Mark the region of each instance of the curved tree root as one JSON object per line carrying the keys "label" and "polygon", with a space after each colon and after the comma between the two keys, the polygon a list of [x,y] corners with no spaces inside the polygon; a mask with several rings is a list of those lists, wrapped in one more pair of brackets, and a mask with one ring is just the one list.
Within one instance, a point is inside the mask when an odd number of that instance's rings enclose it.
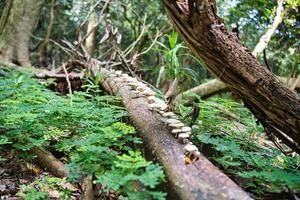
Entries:
{"label": "curved tree root", "polygon": [[33,147],[29,152],[37,156],[36,160],[38,164],[42,167],[47,168],[49,172],[50,172],[54,175],[61,178],[67,177],[69,175],[69,171],[65,168],[64,164],[53,156],[51,153],[40,147]]}
{"label": "curved tree root", "polygon": [[93,186],[92,181],[92,177],[90,176],[85,176],[87,177],[83,177],[81,181],[82,194],[80,198],[80,200],[92,200],[94,199]]}

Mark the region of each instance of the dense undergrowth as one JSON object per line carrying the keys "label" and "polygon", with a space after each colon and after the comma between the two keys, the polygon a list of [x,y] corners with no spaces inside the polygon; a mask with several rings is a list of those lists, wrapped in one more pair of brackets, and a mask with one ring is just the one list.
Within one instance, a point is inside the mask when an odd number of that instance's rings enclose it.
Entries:
{"label": "dense undergrowth", "polygon": [[[35,79],[31,78],[31,72],[18,71],[6,68],[0,71],[0,124],[2,129],[9,130],[4,134],[0,135],[0,146],[1,152],[8,149],[23,152],[23,158],[29,163],[35,156],[26,156],[28,151],[33,147],[43,147],[62,154],[68,161],[66,165],[70,171],[70,175],[67,180],[72,183],[77,181],[80,177],[87,175],[94,177],[94,183],[101,184],[104,191],[108,193],[114,191],[119,199],[145,199],[149,198],[158,199],[165,199],[165,193],[157,191],[156,187],[164,178],[163,170],[159,165],[146,161],[138,147],[142,142],[136,135],[135,128],[124,122],[128,114],[121,105],[120,99],[110,96],[101,96],[94,93],[75,92],[71,97],[60,96],[49,90]],[[45,177],[39,180],[37,184],[24,186],[19,195],[26,199],[47,199],[47,193],[45,188],[56,188],[60,193],[61,199],[70,199],[70,191],[58,187],[61,179],[53,177]],[[0,157],[1,161],[5,163],[5,157]]]}
{"label": "dense undergrowth", "polygon": [[[240,103],[234,101],[229,97],[225,96],[220,98],[218,97],[207,100],[203,100],[196,94],[189,94],[196,97],[200,110],[200,114],[196,122],[197,126],[193,129],[192,142],[198,145],[201,152],[205,154],[213,163],[217,165],[226,173],[234,178],[238,184],[248,191],[253,193],[259,196],[263,196],[267,193],[278,193],[290,191],[300,192],[300,156],[285,156],[270,140],[265,134],[263,127],[258,124],[254,116]],[[183,47],[181,43],[178,43],[178,38],[176,33],[169,34],[169,43],[170,49],[165,51],[165,59],[169,66],[167,69],[172,72],[173,77],[188,77],[193,78],[190,74],[184,73],[179,55],[178,50]],[[181,104],[176,106],[179,114],[183,116],[192,109]],[[200,66],[204,65],[198,60]],[[185,122],[190,125],[190,120]],[[184,116],[181,120],[185,120]]]}
{"label": "dense undergrowth", "polygon": [[[265,193],[275,193],[286,192],[289,190],[300,193],[300,160],[299,156],[286,156],[280,152],[265,134],[262,126],[257,124],[256,120],[250,112],[239,103],[225,98],[214,98],[206,101],[199,100],[199,106],[201,109],[196,128],[193,131],[192,141],[197,144],[199,148],[210,160],[221,168],[224,172],[233,177],[235,181],[248,191],[252,192],[259,196]],[[187,112],[189,108],[183,106],[179,107],[181,112]]]}
{"label": "dense undergrowth", "polygon": [[[67,181],[74,183],[84,176],[91,175],[94,179],[94,184],[102,184],[104,192],[109,193],[114,190],[119,199],[146,199],[150,197],[154,199],[165,199],[165,193],[157,191],[157,185],[165,178],[161,167],[144,159],[138,147],[142,142],[136,135],[135,128],[126,123],[128,114],[121,105],[120,99],[110,96],[100,96],[99,87],[91,79],[84,85],[88,92],[75,92],[71,97],[61,96],[49,90],[44,87],[52,81],[42,84],[32,78],[30,72],[18,71],[8,68],[0,70],[0,109],[1,115],[0,122],[1,128],[9,131],[4,134],[0,135],[0,145],[1,151],[9,149],[24,153],[20,156],[28,163],[35,157],[27,155],[28,150],[34,147],[44,147],[56,152],[60,152],[61,157],[67,157],[66,167],[71,171]],[[200,114],[193,130],[192,140],[206,156],[240,184],[243,188],[259,196],[269,193],[280,193],[289,190],[299,193],[300,189],[300,157],[284,156],[264,134],[262,126],[258,125],[250,112],[239,103],[223,98],[215,98],[207,101],[199,100]],[[62,179],[50,176],[46,176],[38,179],[28,185],[23,185],[19,195],[26,199],[48,199],[48,188],[54,188],[58,191],[62,199],[70,199],[71,191],[61,187]],[[180,105],[179,112],[186,113],[190,108]],[[1,162],[5,162],[6,158],[0,157]]]}

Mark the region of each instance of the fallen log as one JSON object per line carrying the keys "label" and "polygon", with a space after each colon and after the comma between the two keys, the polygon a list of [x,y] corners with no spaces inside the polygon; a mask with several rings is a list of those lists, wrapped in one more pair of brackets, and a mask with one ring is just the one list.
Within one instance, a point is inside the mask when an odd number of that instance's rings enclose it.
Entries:
{"label": "fallen log", "polygon": [[[169,194],[174,199],[184,199],[194,200],[198,199],[215,200],[246,200],[251,199],[246,192],[245,192],[227,176],[216,167],[201,154],[199,155],[197,160],[191,164],[185,164],[184,145],[179,143],[170,133],[170,131],[162,121],[159,114],[148,109],[149,104],[147,98],[139,96],[130,89],[129,85],[125,84],[120,78],[110,78],[111,72],[106,69],[93,66],[90,69],[95,75],[100,73],[102,78],[101,83],[104,89],[117,96],[121,97],[124,105],[131,116],[133,122],[140,133],[145,145],[145,149],[152,154],[159,163],[163,166],[165,174],[168,178],[168,184]],[[59,177],[65,177],[69,174],[64,168],[62,163],[55,158],[51,153],[39,148],[33,148],[31,152],[38,156],[40,166],[46,167],[55,175]]]}
{"label": "fallen log", "polygon": [[129,113],[133,122],[144,142],[146,150],[152,154],[159,162],[163,167],[166,175],[169,181],[169,188],[173,194],[172,198],[194,200],[198,199],[217,200],[223,199],[242,200],[251,199],[245,192],[201,154],[199,156],[198,160],[190,164],[185,164],[184,146],[177,141],[170,133],[166,126],[161,120],[159,114],[148,109],[149,104],[147,98],[140,96],[132,91],[128,84],[124,83],[121,78],[114,78],[110,75],[113,73],[103,68],[93,67],[91,70],[95,76],[100,73],[102,78],[101,84],[105,89],[113,94],[121,97],[124,105]]}
{"label": "fallen log", "polygon": [[189,94],[194,93],[200,96],[201,96],[202,99],[205,99],[220,93],[224,91],[228,91],[229,90],[225,84],[217,79],[212,79],[214,80],[210,80],[207,82],[198,86],[188,90],[180,94],[175,98],[175,102],[178,103],[179,103],[184,100],[185,101],[189,102],[189,103],[195,100],[196,97]]}
{"label": "fallen log", "polygon": [[[189,94],[194,93],[198,95],[203,99],[205,99],[221,93],[223,92],[230,91],[230,89],[221,81],[217,79],[213,79],[208,81],[207,82],[188,90],[180,94],[175,98],[175,102],[178,103],[183,102],[181,101],[186,101],[186,103],[190,103],[196,99],[196,97]],[[295,89],[300,89],[300,82],[297,82],[297,78],[291,78],[287,84],[287,78],[285,77],[278,77],[281,81],[294,90]]]}

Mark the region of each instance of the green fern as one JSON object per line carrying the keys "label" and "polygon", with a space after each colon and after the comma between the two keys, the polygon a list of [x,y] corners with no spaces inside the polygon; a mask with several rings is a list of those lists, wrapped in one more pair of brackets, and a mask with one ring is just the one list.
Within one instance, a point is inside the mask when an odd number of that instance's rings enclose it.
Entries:
{"label": "green fern", "polygon": [[[152,196],[153,199],[165,199],[165,193],[151,191],[150,189],[154,189],[157,184],[159,184],[160,180],[163,179],[163,173],[161,167],[148,162],[142,157],[140,152],[129,151],[128,155],[124,154],[117,157],[117,161],[115,161],[110,171],[106,171],[105,173],[97,175],[97,179],[96,182],[101,184],[105,186],[105,191],[113,190],[116,191],[120,191],[124,193],[128,196],[128,199],[147,199]],[[131,187],[135,185],[137,187]],[[137,190],[140,190],[137,194]],[[144,188],[149,188],[147,190]]]}
{"label": "green fern", "polygon": [[[277,192],[287,187],[296,191],[300,191],[299,185],[300,173],[298,169],[300,162],[299,157],[294,158],[283,156],[279,150],[275,148],[267,148],[256,142],[255,138],[263,136],[263,128],[259,125],[257,125],[255,120],[249,111],[243,107],[240,103],[234,102],[225,98],[215,98],[207,101],[203,101],[198,97],[201,110],[197,122],[198,128],[194,129],[192,140],[200,147],[214,148],[214,154],[210,155],[210,159],[221,167],[226,172],[239,176],[248,180],[247,186],[252,188],[256,193],[261,193],[263,188],[267,185],[269,191]],[[240,118],[239,123],[245,125],[240,132],[235,121],[228,118],[226,111],[233,113]],[[182,105],[178,109],[183,114],[191,109]]]}
{"label": "green fern", "polygon": [[[134,148],[136,145],[141,143],[141,139],[137,137],[134,127],[123,122],[124,119],[128,117],[128,114],[122,106],[120,98],[109,96],[100,96],[98,89],[97,90],[100,76],[86,83],[88,93],[76,92],[72,95],[72,104],[70,104],[70,99],[67,97],[60,96],[49,90],[31,77],[31,73],[7,69],[2,74],[6,75],[0,79],[0,109],[1,115],[0,122],[1,126],[9,130],[6,135],[0,137],[0,146],[10,144],[16,149],[25,152],[33,147],[41,146],[46,147],[51,144],[58,151],[63,152],[69,156],[69,163],[65,165],[69,168],[70,172],[69,181],[75,181],[83,175],[93,175],[114,174],[128,178],[127,182],[139,181],[144,184],[142,191],[135,191],[133,185],[127,185],[126,190],[122,190],[124,197],[135,196],[145,196],[160,199],[164,199],[164,193],[154,191],[156,185],[158,185],[163,175],[162,169],[158,166],[146,161],[141,155],[140,151]],[[33,189],[27,191],[26,196],[37,199],[42,197],[45,194],[39,193]]]}

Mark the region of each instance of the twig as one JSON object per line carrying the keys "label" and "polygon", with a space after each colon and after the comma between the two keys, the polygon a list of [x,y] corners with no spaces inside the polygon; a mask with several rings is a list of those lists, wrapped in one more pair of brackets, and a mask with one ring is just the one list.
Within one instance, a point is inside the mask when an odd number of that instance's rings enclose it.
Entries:
{"label": "twig", "polygon": [[70,42],[65,39],[61,41],[66,44],[69,48],[70,51],[74,54],[82,58],[84,58],[84,54],[83,56],[77,49],[77,47],[76,47]]}
{"label": "twig", "polygon": [[111,0],[106,0],[106,1],[100,13],[98,22],[97,22],[93,28],[82,38],[83,39],[79,41],[79,44],[84,42],[90,35],[91,33],[95,31],[95,30],[99,25],[102,21],[103,17],[103,14],[106,9],[107,8],[110,1]]}
{"label": "twig", "polygon": [[80,32],[80,31],[84,25],[88,20],[90,16],[93,12],[95,12],[96,7],[100,4],[101,1],[102,3],[102,0],[98,0],[93,6],[90,10],[85,19],[79,26],[77,30],[79,30],[76,32]]}
{"label": "twig", "polygon": [[[136,26],[138,26],[143,24],[143,21],[137,12],[133,9],[129,7],[129,10],[133,12],[132,13],[136,16],[135,17],[139,23],[140,24]],[[128,9],[128,5],[129,1],[128,1],[124,3],[122,2],[120,2],[121,7],[122,6],[126,6]],[[140,12],[143,13],[145,12]]]}
{"label": "twig", "polygon": [[[67,76],[64,74],[59,74],[51,72],[46,71],[44,72],[39,72],[34,75],[37,78],[43,79],[52,78],[61,79],[63,79],[61,78],[66,79]],[[71,79],[75,79],[77,78],[82,79],[84,75],[84,73],[69,73],[69,77],[70,75]]]}
{"label": "twig", "polygon": [[132,44],[127,47],[128,48],[124,50],[124,55],[125,57],[131,53],[134,48],[141,39],[145,32],[147,28],[147,26],[145,25],[147,17],[148,16],[145,16],[142,27],[142,30],[139,36]]}
{"label": "twig", "polygon": [[117,53],[119,56],[124,65],[125,65],[133,77],[136,77],[136,75],[129,65],[128,65],[127,61],[128,62],[123,54],[124,53],[119,50],[117,50]]}
{"label": "twig", "polygon": [[[50,39],[48,40],[50,41],[54,44],[60,48],[70,56],[73,57],[73,55],[71,53],[73,52],[71,50],[63,46],[54,40]],[[42,41],[45,39],[35,36],[36,35],[31,35],[32,37],[38,40]]]}
{"label": "twig", "polygon": [[72,90],[71,83],[69,79],[69,75],[66,69],[66,65],[67,64],[63,63],[62,67],[66,75],[66,80],[68,84],[69,93],[71,98],[72,101]]}
{"label": "twig", "polygon": [[278,142],[277,142],[275,137],[272,133],[272,132],[265,128],[265,130],[266,134],[273,143],[277,148],[278,149],[285,155],[287,155],[287,154]]}
{"label": "twig", "polygon": [[140,56],[145,54],[149,52],[156,43],[160,35],[160,33],[158,30],[157,32],[154,39],[149,47],[140,53],[136,55],[138,56],[136,57],[140,57]]}
{"label": "twig", "polygon": [[121,8],[122,7],[124,11],[123,10],[123,15],[125,19],[126,20],[127,20],[130,25],[130,26],[134,33],[134,38],[136,38],[137,34],[136,26],[134,25],[132,21],[128,18],[127,14],[127,10],[128,6],[127,4],[121,4]]}
{"label": "twig", "polygon": [[295,83],[292,83],[290,88],[291,90],[295,90],[295,89],[300,82],[300,73],[297,78],[294,82]]}

